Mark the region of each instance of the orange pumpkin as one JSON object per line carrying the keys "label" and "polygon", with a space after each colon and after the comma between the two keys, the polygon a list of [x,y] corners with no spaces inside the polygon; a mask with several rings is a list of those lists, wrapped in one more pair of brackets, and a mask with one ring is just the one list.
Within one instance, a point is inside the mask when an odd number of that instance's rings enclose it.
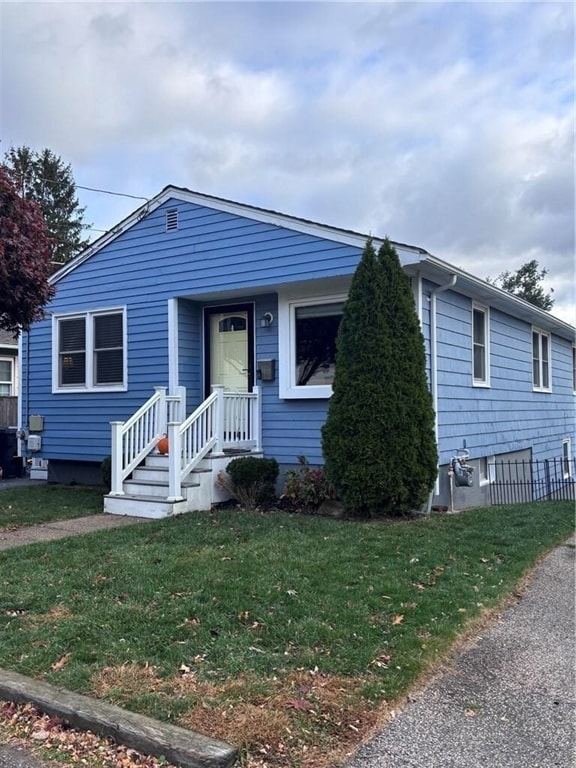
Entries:
{"label": "orange pumpkin", "polygon": [[163,455],[168,454],[169,450],[169,444],[167,436],[164,436],[158,441],[157,446],[159,453]]}

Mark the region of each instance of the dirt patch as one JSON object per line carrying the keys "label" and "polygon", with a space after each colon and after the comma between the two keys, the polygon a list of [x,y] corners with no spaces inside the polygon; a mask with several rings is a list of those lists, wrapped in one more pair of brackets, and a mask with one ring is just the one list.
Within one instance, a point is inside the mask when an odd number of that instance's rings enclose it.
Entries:
{"label": "dirt patch", "polygon": [[118,703],[117,693],[122,690],[122,699],[126,701],[133,695],[152,693],[167,700],[179,699],[188,703],[178,720],[179,725],[223,740],[239,748],[244,768],[328,768],[354,749],[382,718],[382,708],[373,707],[360,694],[362,680],[318,673],[314,671],[299,671],[287,676],[262,679],[254,676],[242,676],[233,680],[209,681],[199,678],[194,669],[185,668],[176,676],[161,678],[154,667],[129,664],[103,669],[93,680],[93,692],[100,697],[112,697]]}

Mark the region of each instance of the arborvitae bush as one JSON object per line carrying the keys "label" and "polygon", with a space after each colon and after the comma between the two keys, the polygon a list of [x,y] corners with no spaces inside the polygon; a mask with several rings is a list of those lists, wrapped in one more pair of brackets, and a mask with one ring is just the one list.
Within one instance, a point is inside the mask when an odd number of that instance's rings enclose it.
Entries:
{"label": "arborvitae bush", "polygon": [[322,434],[327,477],[334,485],[348,512],[362,516],[402,513],[422,506],[433,485],[436,475],[436,454],[433,407],[426,378],[424,344],[415,310],[409,279],[404,275],[394,248],[386,239],[377,256],[371,240],[367,244],[353,279],[338,333],[335,381],[327,418]]}

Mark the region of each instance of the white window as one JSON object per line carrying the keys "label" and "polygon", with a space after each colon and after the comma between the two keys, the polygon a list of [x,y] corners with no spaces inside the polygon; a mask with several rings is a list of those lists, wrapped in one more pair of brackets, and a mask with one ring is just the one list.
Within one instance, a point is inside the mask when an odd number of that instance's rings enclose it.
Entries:
{"label": "white window", "polygon": [[484,484],[488,482],[488,457],[481,457],[478,461],[479,468],[478,475],[480,484]]}
{"label": "white window", "polygon": [[537,391],[550,391],[550,359],[551,339],[550,334],[533,328],[532,335],[533,384],[533,389]]}
{"label": "white window", "polygon": [[485,457],[481,457],[478,461],[478,477],[480,485],[485,485],[494,482],[494,470],[495,456]]}
{"label": "white window", "polygon": [[280,396],[286,398],[327,398],[331,396],[335,370],[336,348],[336,339],[346,296],[332,296],[328,297],[291,300],[280,303],[279,320],[279,338],[281,354],[285,355],[281,361],[280,370]]}
{"label": "white window", "polygon": [[125,311],[121,309],[111,309],[64,316],[54,316],[53,321],[53,392],[125,390],[127,382],[126,369],[126,334]]}
{"label": "white window", "polygon": [[0,358],[0,396],[12,396],[14,393],[14,362],[12,358]]}
{"label": "white window", "polygon": [[570,438],[567,438],[562,441],[562,461],[563,475],[564,479],[571,478],[572,474],[571,459],[571,442]]}
{"label": "white window", "polygon": [[474,304],[472,310],[472,344],[473,366],[473,384],[476,386],[489,386],[489,316],[488,309]]}

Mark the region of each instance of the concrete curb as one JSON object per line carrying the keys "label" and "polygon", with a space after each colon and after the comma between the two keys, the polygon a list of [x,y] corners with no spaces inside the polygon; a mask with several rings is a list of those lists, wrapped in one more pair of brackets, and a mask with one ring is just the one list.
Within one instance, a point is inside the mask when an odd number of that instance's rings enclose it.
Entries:
{"label": "concrete curb", "polygon": [[237,759],[237,750],[225,743],[194,732],[125,710],[111,704],[63,689],[4,669],[0,669],[0,700],[31,704],[44,713],[63,718],[75,727],[113,738],[118,742],[139,752],[157,757],[163,756],[171,762],[186,768],[231,768]]}

